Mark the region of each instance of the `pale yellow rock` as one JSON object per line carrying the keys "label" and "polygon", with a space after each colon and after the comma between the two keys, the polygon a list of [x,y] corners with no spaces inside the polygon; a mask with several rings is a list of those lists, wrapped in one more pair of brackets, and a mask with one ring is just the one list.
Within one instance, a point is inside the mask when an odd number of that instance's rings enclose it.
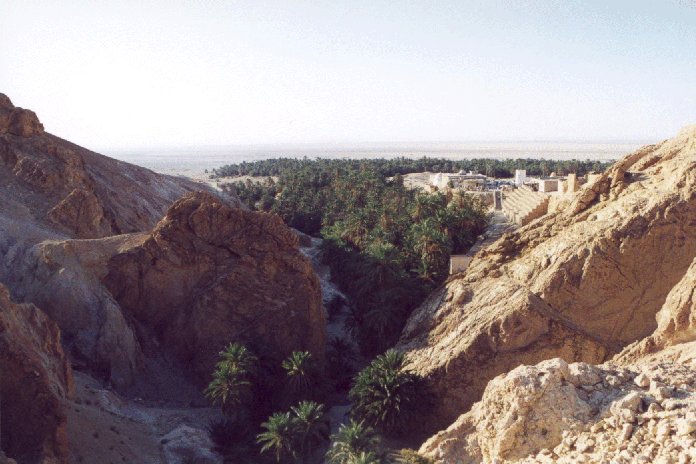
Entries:
{"label": "pale yellow rock", "polygon": [[[397,348],[407,353],[418,373],[426,378],[437,400],[434,409],[418,423],[429,432],[444,428],[479,400],[489,380],[522,364],[533,364],[556,356],[570,362],[602,363],[631,345],[616,361],[625,366],[645,355],[658,353],[664,348],[696,339],[695,293],[696,285],[696,127],[689,127],[670,140],[642,148],[619,161],[592,184],[576,193],[568,206],[507,234],[475,256],[465,274],[455,276],[413,313],[404,330]],[[629,380],[616,372],[606,381],[618,390]]]}

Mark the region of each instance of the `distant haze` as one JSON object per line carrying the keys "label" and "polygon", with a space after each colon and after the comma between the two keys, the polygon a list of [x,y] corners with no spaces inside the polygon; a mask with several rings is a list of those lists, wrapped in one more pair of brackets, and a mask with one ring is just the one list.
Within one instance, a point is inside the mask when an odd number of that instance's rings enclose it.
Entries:
{"label": "distant haze", "polygon": [[121,160],[137,164],[167,174],[201,176],[204,172],[227,164],[281,157],[298,158],[358,158],[431,157],[455,159],[488,158],[524,158],[564,160],[615,160],[639,147],[639,143],[618,142],[610,143],[572,142],[477,142],[455,143],[412,143],[390,144],[369,143],[355,144],[305,144],[285,145],[208,147],[169,149],[135,150],[110,150],[104,153]]}
{"label": "distant haze", "polygon": [[0,88],[16,105],[35,109],[48,131],[98,151],[144,153],[159,148],[242,145],[336,144],[415,142],[552,140],[629,141],[659,140],[675,134],[681,126],[696,122],[696,4],[693,0],[531,1],[320,1],[228,1],[186,2],[174,1],[0,0]]}

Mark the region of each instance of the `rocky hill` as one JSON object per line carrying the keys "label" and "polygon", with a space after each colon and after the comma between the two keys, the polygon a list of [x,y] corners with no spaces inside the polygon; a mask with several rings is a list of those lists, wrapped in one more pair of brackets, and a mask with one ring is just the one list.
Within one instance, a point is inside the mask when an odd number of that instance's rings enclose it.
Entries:
{"label": "rocky hill", "polygon": [[103,280],[109,292],[123,309],[139,323],[152,329],[164,347],[168,348],[203,382],[207,382],[221,347],[234,340],[253,346],[256,352],[274,360],[277,365],[294,350],[309,350],[320,361],[323,357],[325,323],[322,310],[320,284],[309,260],[298,251],[298,238],[277,215],[253,212],[231,207],[209,193],[188,194],[175,203],[146,239],[110,258],[107,273]]}
{"label": "rocky hill", "polygon": [[[45,132],[34,112],[14,107],[6,96],[0,94],[0,349],[0,370],[18,375],[1,377],[1,450],[20,463],[127,460],[131,457],[160,454],[160,439],[184,423],[208,441],[200,415],[192,422],[187,411],[169,414],[166,404],[201,403],[201,385],[208,383],[217,352],[232,341],[249,343],[276,362],[294,350],[310,350],[321,363],[324,353],[324,320],[319,282],[308,259],[298,249],[298,237],[276,216],[243,210],[238,201],[192,181],[162,175],[88,151]],[[118,439],[107,449],[96,447],[84,430],[112,430],[119,416],[122,423],[136,422],[133,438],[141,448]],[[107,403],[123,405],[106,416],[105,407],[72,406],[71,397],[85,398],[104,388],[112,389]],[[134,412],[134,397],[166,406],[154,412]],[[73,396],[70,364],[81,376]],[[66,413],[73,419],[73,426],[65,427]],[[153,420],[151,413],[168,418]],[[43,423],[34,417],[43,412]]]}
{"label": "rocky hill", "polygon": [[[673,139],[641,149],[618,162],[599,179],[576,194],[566,206],[498,240],[475,258],[465,274],[454,276],[414,313],[401,338],[399,348],[408,352],[413,368],[426,377],[439,404],[425,421],[425,432],[450,427],[429,440],[422,449],[445,462],[490,462],[495,458],[512,462],[637,462],[638,457],[669,459],[683,455],[694,444],[693,425],[695,367],[693,361],[694,321],[694,261],[696,257],[696,127],[689,127]],[[552,358],[562,359],[531,366],[537,363]]]}

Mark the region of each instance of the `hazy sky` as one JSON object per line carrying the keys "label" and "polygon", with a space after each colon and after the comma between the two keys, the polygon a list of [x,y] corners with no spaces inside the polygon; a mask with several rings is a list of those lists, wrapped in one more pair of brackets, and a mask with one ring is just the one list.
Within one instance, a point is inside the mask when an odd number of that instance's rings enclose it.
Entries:
{"label": "hazy sky", "polygon": [[603,1],[363,1],[158,1],[0,0],[0,92],[7,93],[16,105],[35,109],[49,131],[90,148],[103,149],[167,146],[314,142],[575,139],[652,139],[668,137],[688,123],[696,123],[696,0]]}

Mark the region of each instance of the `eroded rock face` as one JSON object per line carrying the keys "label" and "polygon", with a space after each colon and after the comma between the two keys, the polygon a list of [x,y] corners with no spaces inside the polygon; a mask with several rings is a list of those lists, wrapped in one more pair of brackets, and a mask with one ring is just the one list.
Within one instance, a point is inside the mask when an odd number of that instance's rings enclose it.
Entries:
{"label": "eroded rock face", "polygon": [[249,343],[259,354],[267,354],[277,362],[294,350],[309,350],[321,361],[324,347],[324,323],[319,282],[308,259],[299,252],[296,235],[275,215],[253,212],[231,207],[209,193],[188,194],[173,206],[144,242],[111,258],[104,283],[124,310],[137,321],[153,329],[164,346],[175,353],[192,371],[202,383],[208,381],[219,351],[230,341]]}
{"label": "eroded rock face", "polygon": [[696,257],[681,280],[672,290],[667,297],[662,307],[656,316],[657,328],[653,334],[629,346],[617,356],[618,362],[629,363],[633,361],[658,352],[669,347],[696,340]]}
{"label": "eroded rock face", "polygon": [[152,228],[173,202],[187,192],[207,187],[188,180],[161,175],[140,167],[105,157],[44,132],[41,124],[33,111],[15,108],[5,95],[0,94],[0,214],[5,213],[14,217],[20,216],[30,222],[41,225],[73,238],[97,238],[116,234],[143,231]]}
{"label": "eroded rock face", "polygon": [[118,304],[101,282],[107,271],[108,260],[114,255],[143,241],[147,234],[130,234],[95,240],[44,240],[26,250],[12,250],[5,256],[6,264],[13,272],[8,274],[6,282],[14,287],[16,297],[26,301],[32,301],[43,309],[47,315],[61,327],[65,349],[70,354],[75,366],[89,371],[99,378],[119,388],[127,387],[142,370],[142,350],[134,330]]}
{"label": "eroded rock face", "polygon": [[0,93],[0,135],[4,132],[22,137],[29,137],[43,134],[44,130],[43,126],[36,115],[33,111],[15,107],[6,95]]}
{"label": "eroded rock face", "polygon": [[414,312],[403,333],[398,347],[407,353],[415,368],[429,380],[439,404],[424,422],[426,430],[433,431],[446,426],[479,399],[488,380],[523,363],[530,365],[557,355],[567,361],[602,362],[629,344],[650,335],[657,327],[655,316],[696,258],[696,127],[686,129],[672,140],[643,148],[621,160],[592,184],[577,193],[568,208],[535,221],[511,234],[507,234],[478,255],[471,263],[465,275],[455,277]]}
{"label": "eroded rock face", "polygon": [[7,455],[20,463],[51,462],[67,462],[66,416],[63,411],[64,400],[72,393],[72,374],[61,345],[60,332],[56,324],[49,320],[43,312],[33,305],[13,303],[6,288],[0,284],[0,447]]}
{"label": "eroded rock face", "polygon": [[421,452],[446,464],[471,464],[485,462],[515,463],[640,462],[688,462],[696,458],[696,361],[692,355],[677,362],[652,361],[625,368],[610,364],[597,366],[581,363],[568,364],[557,358],[531,366],[521,366],[492,380],[486,389],[481,400],[446,430],[432,437],[421,448]]}
{"label": "eroded rock face", "polygon": [[[141,367],[142,353],[133,329],[108,291],[101,282],[109,258],[131,244],[132,237],[118,234],[150,231],[174,202],[187,192],[207,187],[187,180],[160,175],[143,168],[105,157],[39,130],[29,113],[21,113],[5,95],[0,94],[0,281],[8,287],[17,301],[34,303],[61,327],[66,349],[77,366],[85,368],[117,387],[129,385]],[[97,238],[105,240],[82,241]]]}

